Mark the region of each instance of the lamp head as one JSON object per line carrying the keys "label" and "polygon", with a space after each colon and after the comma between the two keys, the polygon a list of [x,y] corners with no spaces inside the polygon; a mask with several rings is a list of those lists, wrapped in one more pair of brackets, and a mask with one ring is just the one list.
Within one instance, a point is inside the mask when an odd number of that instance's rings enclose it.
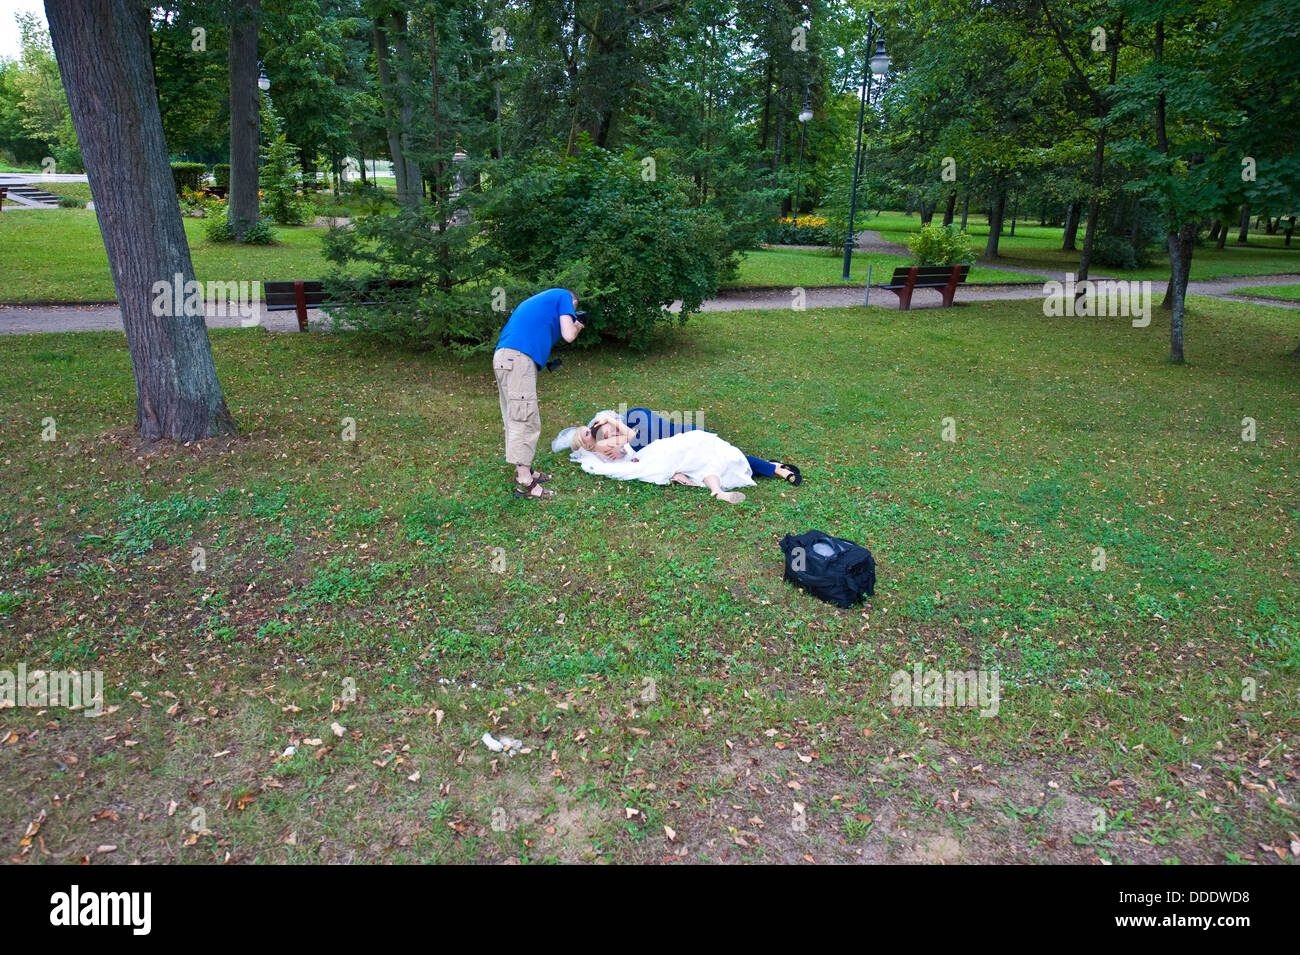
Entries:
{"label": "lamp head", "polygon": [[883,36],[877,39],[875,46],[875,50],[869,61],[870,68],[872,73],[877,76],[881,76],[888,72],[890,64],[890,59],[885,49],[885,42]]}

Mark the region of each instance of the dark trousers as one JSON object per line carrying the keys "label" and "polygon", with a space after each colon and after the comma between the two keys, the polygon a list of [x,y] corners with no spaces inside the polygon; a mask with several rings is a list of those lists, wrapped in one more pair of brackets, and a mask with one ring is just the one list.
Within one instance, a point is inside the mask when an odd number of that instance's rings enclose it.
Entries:
{"label": "dark trousers", "polygon": [[[627,423],[634,433],[631,443],[634,450],[640,450],[652,441],[697,429],[695,423],[685,424],[672,422],[645,408],[631,408],[627,413]],[[775,473],[775,466],[772,462],[745,454],[754,476],[773,477]]]}

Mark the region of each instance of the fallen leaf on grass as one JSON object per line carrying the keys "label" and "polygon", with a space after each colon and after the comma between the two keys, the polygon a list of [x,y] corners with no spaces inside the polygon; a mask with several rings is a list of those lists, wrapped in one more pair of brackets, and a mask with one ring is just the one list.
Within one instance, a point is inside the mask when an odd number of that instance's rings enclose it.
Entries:
{"label": "fallen leaf on grass", "polygon": [[337,722],[331,722],[330,728],[336,737],[342,738],[347,730],[345,728]]}

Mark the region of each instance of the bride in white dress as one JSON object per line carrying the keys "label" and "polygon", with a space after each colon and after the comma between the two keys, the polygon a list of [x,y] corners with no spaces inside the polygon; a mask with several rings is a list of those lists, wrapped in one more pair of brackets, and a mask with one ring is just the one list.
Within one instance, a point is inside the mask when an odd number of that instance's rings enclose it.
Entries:
{"label": "bride in white dress", "polygon": [[636,480],[663,485],[672,482],[698,487],[707,487],[713,497],[734,504],[745,501],[745,495],[732,488],[755,486],[751,468],[743,452],[711,432],[692,430],[651,442],[637,452],[628,445],[623,447],[621,456],[612,461],[579,445],[571,453],[570,460],[578,463],[588,473],[624,480]]}

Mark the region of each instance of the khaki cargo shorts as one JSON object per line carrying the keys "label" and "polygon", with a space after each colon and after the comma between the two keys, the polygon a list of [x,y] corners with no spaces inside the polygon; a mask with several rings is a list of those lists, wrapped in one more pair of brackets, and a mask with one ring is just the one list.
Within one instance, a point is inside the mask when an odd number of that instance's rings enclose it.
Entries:
{"label": "khaki cargo shorts", "polygon": [[541,431],[540,414],[536,390],[537,376],[537,364],[527,355],[512,348],[502,348],[495,351],[493,358],[493,367],[498,387],[501,412],[505,431],[505,458],[508,463],[531,467]]}

